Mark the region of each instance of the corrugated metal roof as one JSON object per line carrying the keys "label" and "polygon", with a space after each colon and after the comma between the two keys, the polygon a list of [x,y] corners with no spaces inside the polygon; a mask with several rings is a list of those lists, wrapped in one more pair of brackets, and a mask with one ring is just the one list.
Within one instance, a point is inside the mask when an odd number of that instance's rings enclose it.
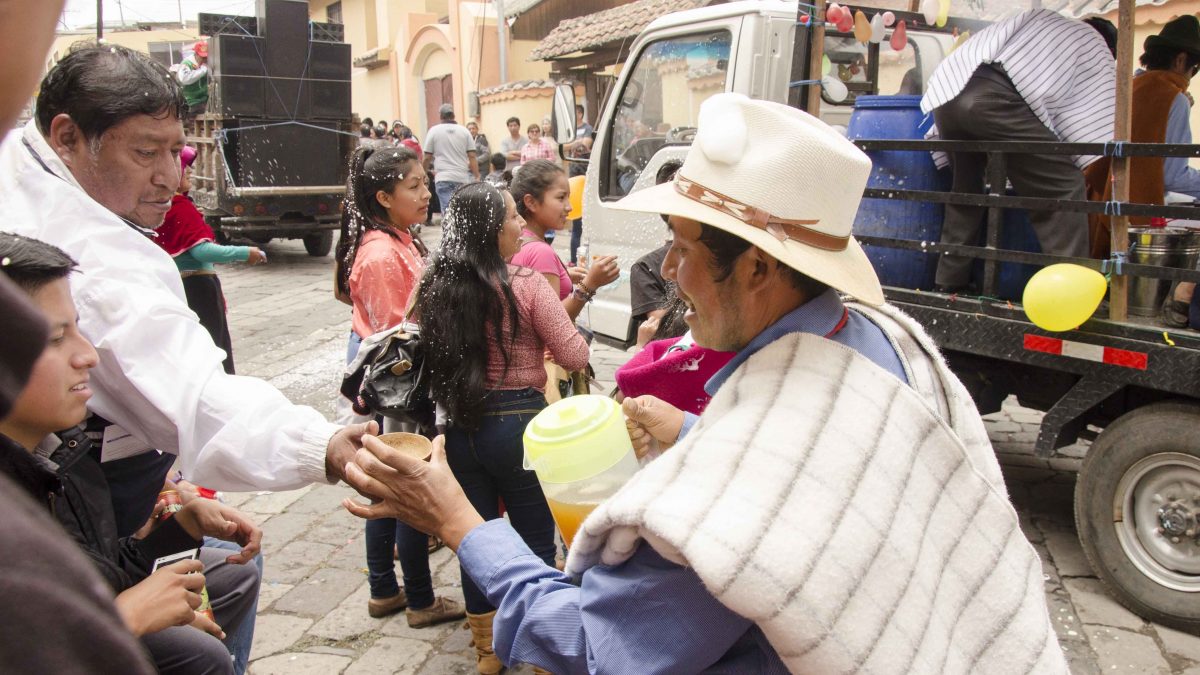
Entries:
{"label": "corrugated metal roof", "polygon": [[638,0],[626,5],[576,18],[563,21],[543,39],[539,45],[530,55],[530,60],[547,60],[560,56],[597,47],[612,42],[634,37],[653,20],[668,13],[694,8],[706,4],[705,0]]}

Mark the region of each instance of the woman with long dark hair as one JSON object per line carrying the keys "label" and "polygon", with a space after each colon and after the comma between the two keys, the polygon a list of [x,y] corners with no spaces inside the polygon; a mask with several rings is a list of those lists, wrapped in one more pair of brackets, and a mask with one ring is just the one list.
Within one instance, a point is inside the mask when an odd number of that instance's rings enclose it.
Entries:
{"label": "woman with long dark hair", "polygon": [[[352,305],[352,326],[348,360],[352,360],[363,338],[401,323],[425,267],[425,248],[409,229],[424,220],[430,196],[421,162],[408,147],[359,147],[352,157],[343,208],[342,229],[337,249],[337,289]],[[386,519],[366,522],[366,553],[370,591],[368,611],[372,617],[383,617],[405,608],[409,626],[417,628],[463,617],[463,606],[449,598],[435,597],[429,563],[429,537],[396,520]],[[404,578],[404,589],[398,586],[394,570],[393,549],[398,555]],[[385,431],[402,430],[390,420],[384,420]]]}
{"label": "woman with long dark hair", "polygon": [[[534,552],[548,564],[555,562],[554,522],[534,472],[523,469],[522,435],[528,422],[545,406],[543,354],[548,348],[558,362],[577,370],[587,364],[588,348],[554,292],[539,273],[505,263],[518,250],[523,223],[511,195],[481,181],[460,188],[450,201],[443,224],[443,238],[418,289],[416,305],[430,375],[431,394],[446,416],[446,448],[449,465],[475,509],[486,519],[499,519],[498,502],[502,498],[512,525]],[[498,673],[502,667],[493,653],[491,624],[495,609],[467,574],[462,576],[462,585],[480,673]]]}

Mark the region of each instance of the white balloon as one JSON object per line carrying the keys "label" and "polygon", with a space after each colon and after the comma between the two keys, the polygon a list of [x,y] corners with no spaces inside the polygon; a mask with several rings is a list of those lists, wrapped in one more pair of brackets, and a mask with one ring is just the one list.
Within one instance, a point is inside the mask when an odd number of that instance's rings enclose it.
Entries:
{"label": "white balloon", "polygon": [[885,32],[884,19],[882,14],[876,14],[870,22],[871,30],[870,42],[877,44],[882,41]]}
{"label": "white balloon", "polygon": [[831,75],[827,75],[821,79],[821,85],[825,93],[832,102],[839,102],[844,101],[848,94],[848,90],[844,83],[839,79]]}
{"label": "white balloon", "polygon": [[927,24],[931,26],[935,25],[937,19],[940,11],[940,4],[939,0],[923,0],[920,6],[920,10],[924,17]]}

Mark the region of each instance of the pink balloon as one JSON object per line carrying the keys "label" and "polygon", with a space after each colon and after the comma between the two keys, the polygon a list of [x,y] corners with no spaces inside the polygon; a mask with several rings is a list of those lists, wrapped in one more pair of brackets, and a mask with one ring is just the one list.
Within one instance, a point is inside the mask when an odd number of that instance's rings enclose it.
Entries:
{"label": "pink balloon", "polygon": [[890,40],[890,45],[894,51],[900,52],[907,47],[907,40],[905,22],[902,20],[897,23]]}
{"label": "pink balloon", "polygon": [[843,10],[839,5],[833,4],[826,10],[826,19],[828,23],[835,24],[839,23]]}
{"label": "pink balloon", "polygon": [[854,26],[854,20],[849,10],[844,9],[839,20],[836,25],[838,32],[847,33],[852,33]]}
{"label": "pink balloon", "polygon": [[885,27],[891,27],[895,22],[895,17],[894,13],[890,11],[883,12],[883,20]]}

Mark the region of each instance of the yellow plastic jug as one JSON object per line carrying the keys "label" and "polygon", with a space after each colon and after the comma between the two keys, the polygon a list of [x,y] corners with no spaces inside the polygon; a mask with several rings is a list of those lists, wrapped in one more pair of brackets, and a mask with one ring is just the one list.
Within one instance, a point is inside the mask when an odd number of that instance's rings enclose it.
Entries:
{"label": "yellow plastic jug", "polygon": [[557,401],[543,410],[529,423],[524,434],[525,467],[535,471],[556,522],[568,547],[583,520],[598,504],[618,490],[639,468],[625,425],[620,406],[609,397],[594,395],[580,395]]}

